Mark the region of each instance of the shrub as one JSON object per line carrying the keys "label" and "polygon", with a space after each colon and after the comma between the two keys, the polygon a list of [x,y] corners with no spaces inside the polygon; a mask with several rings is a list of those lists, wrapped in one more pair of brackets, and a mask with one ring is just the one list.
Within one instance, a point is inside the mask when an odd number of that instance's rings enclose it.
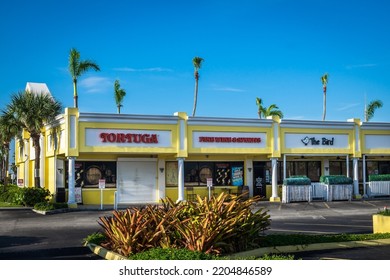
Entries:
{"label": "shrub", "polygon": [[291,176],[293,177],[286,178],[283,182],[284,185],[311,185],[311,179],[305,176]]}
{"label": "shrub", "polygon": [[260,209],[253,213],[251,209],[251,203],[261,200],[259,196],[244,201],[240,196],[236,198],[224,193],[210,199],[198,197],[196,202],[183,202],[175,203],[167,197],[162,206],[150,205],[141,208],[137,207],[130,208],[124,211],[114,211],[112,217],[99,217],[99,223],[103,228],[107,240],[100,245],[121,255],[127,256],[148,250],[152,248],[185,248],[192,251],[217,254],[240,251],[255,247],[261,240],[261,234],[270,224],[270,217],[267,212]]}
{"label": "shrub", "polygon": [[22,203],[21,202],[17,203],[17,199],[19,196],[20,191],[21,193],[21,188],[20,188],[16,185],[8,185],[3,193],[2,188],[1,186],[0,193],[0,201],[5,202],[22,205]]}
{"label": "shrub", "polygon": [[34,207],[35,210],[46,211],[54,210],[59,209],[64,209],[68,208],[68,204],[64,203],[53,203],[45,201],[46,202],[40,202],[35,204]]}
{"label": "shrub", "polygon": [[97,245],[101,245],[106,239],[106,237],[103,233],[99,232],[96,232],[88,236],[84,239],[84,242],[87,242],[92,243]]}
{"label": "shrub", "polygon": [[369,175],[369,181],[390,181],[390,174],[381,174],[377,175],[375,174],[371,174],[373,175]]}
{"label": "shrub", "polygon": [[353,182],[352,178],[344,176],[345,175],[328,175],[324,176],[321,176],[320,178],[320,182],[329,185],[337,185],[348,184],[352,184]]}
{"label": "shrub", "polygon": [[50,198],[52,196],[48,190],[43,188],[37,187],[28,187],[26,188],[20,188],[16,198],[17,202],[25,206],[27,206],[31,207],[38,203],[43,202],[47,202]]}
{"label": "shrub", "polygon": [[202,252],[189,250],[184,248],[179,249],[171,248],[152,248],[152,249],[129,256],[129,259],[134,260],[216,260],[222,258],[213,255]]}

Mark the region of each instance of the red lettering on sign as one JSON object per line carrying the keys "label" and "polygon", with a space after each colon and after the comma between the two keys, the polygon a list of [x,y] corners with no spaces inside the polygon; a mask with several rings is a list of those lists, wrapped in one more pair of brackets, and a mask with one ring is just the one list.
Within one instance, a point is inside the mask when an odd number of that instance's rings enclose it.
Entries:
{"label": "red lettering on sign", "polygon": [[205,142],[210,143],[214,142],[221,143],[261,143],[261,138],[257,137],[210,137],[200,136],[199,138],[199,142]]}
{"label": "red lettering on sign", "polygon": [[120,133],[100,133],[100,137],[102,142],[105,143],[107,142],[112,143],[136,143],[138,144],[143,143],[150,144],[154,144],[158,143],[158,139],[157,134],[136,134],[126,133],[128,134]]}

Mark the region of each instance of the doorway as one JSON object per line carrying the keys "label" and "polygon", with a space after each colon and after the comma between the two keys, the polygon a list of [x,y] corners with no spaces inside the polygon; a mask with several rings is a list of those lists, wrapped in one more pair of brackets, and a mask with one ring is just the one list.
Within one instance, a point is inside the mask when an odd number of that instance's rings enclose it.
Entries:
{"label": "doorway", "polygon": [[253,181],[254,187],[253,192],[254,196],[258,195],[262,197],[266,197],[266,163],[264,162],[253,162]]}

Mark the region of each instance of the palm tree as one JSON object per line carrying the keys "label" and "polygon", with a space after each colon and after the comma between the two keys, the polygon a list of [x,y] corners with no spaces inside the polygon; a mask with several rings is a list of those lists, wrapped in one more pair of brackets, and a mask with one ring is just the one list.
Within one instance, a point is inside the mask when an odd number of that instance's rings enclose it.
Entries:
{"label": "palm tree", "polygon": [[199,74],[198,71],[201,67],[201,65],[204,60],[203,58],[199,57],[194,57],[192,60],[194,68],[195,85],[194,98],[194,102],[192,116],[195,116],[197,103],[198,87]]}
{"label": "palm tree", "polygon": [[126,95],[126,91],[124,89],[120,88],[120,85],[119,80],[116,80],[114,84],[114,96],[115,100],[118,110],[118,114],[120,114],[120,108],[123,106],[122,103],[123,100],[125,95]]}
{"label": "palm tree", "polygon": [[32,140],[32,144],[35,150],[35,158],[34,187],[40,187],[40,155],[41,149],[40,144],[41,130],[44,125],[51,122],[61,112],[62,108],[61,104],[48,94],[44,93],[35,93],[27,91],[23,91],[11,96],[11,101],[7,108],[8,112],[18,121],[18,126],[20,129],[24,129],[29,133]]}
{"label": "palm tree", "polygon": [[77,85],[77,81],[80,76],[84,73],[91,69],[93,69],[96,71],[100,71],[100,69],[98,65],[92,61],[90,60],[80,60],[80,54],[76,49],[72,48],[70,51],[69,60],[69,71],[71,75],[73,80],[74,94],[74,107],[78,109],[78,100]]}
{"label": "palm tree", "polygon": [[373,100],[366,106],[365,111],[365,121],[368,122],[372,117],[373,119],[374,114],[376,109],[380,108],[384,105],[383,104],[381,100]]}
{"label": "palm tree", "polygon": [[7,111],[2,111],[2,115],[0,117],[0,148],[2,156],[2,176],[0,176],[4,178],[3,192],[8,184],[7,172],[9,164],[9,158],[10,144],[12,140],[17,134],[19,130],[17,123],[17,121],[11,113]]}
{"label": "palm tree", "polygon": [[323,86],[323,119],[322,119],[324,122],[326,115],[326,96],[327,88],[328,78],[328,74],[326,73],[321,77],[321,81]]}
{"label": "palm tree", "polygon": [[266,118],[269,116],[278,116],[279,118],[283,118],[283,114],[281,110],[280,111],[278,107],[276,104],[272,104],[268,107],[263,106],[263,102],[261,98],[256,97],[256,104],[258,107],[258,113],[259,119],[262,119],[262,117]]}

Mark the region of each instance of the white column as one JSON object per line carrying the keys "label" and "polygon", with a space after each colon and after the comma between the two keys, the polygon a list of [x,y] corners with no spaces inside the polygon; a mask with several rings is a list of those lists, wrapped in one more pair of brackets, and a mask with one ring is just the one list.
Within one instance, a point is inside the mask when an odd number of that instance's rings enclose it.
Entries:
{"label": "white column", "polygon": [[287,167],[286,158],[286,154],[284,154],[283,157],[283,179],[284,181],[287,177],[286,178]]}
{"label": "white column", "polygon": [[272,165],[272,195],[270,200],[273,201],[280,201],[280,199],[278,195],[278,191],[277,176],[277,158],[273,158],[271,159]]}
{"label": "white column", "polygon": [[349,156],[347,153],[346,158],[346,176],[349,177],[350,177],[349,170]]}
{"label": "white column", "polygon": [[366,155],[363,155],[363,160],[362,165],[363,171],[362,169],[363,183],[363,193],[365,197],[366,195]]}
{"label": "white column", "polygon": [[248,185],[249,189],[249,196],[252,197],[253,197],[254,193],[253,175],[253,160],[251,159],[247,159],[246,162],[246,170],[244,171],[246,175],[246,185]]}
{"label": "white column", "polygon": [[72,205],[76,204],[75,195],[75,157],[68,157],[68,204]]}
{"label": "white column", "polygon": [[183,201],[184,199],[184,158],[178,158],[178,200],[176,201]]}
{"label": "white column", "polygon": [[360,196],[359,191],[359,186],[358,169],[358,158],[353,158],[353,176],[354,192],[353,192],[356,197]]}
{"label": "white column", "polygon": [[165,167],[165,159],[159,159],[158,162],[158,194],[160,199],[164,199],[166,198],[165,187],[166,189],[165,172],[166,172]]}

